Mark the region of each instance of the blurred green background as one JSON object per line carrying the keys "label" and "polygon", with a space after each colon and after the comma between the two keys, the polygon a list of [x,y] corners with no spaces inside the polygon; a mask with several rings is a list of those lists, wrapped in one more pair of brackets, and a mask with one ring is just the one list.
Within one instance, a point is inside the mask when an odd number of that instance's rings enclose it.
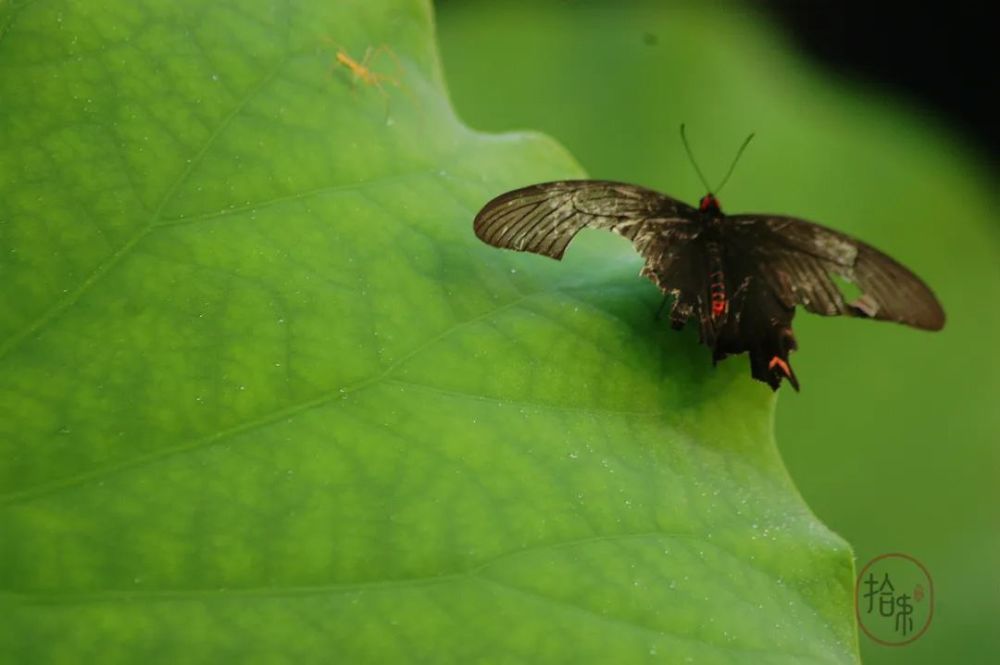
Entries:
{"label": "blurred green background", "polygon": [[934,577],[937,601],[933,626],[919,641],[902,648],[885,648],[860,637],[865,663],[996,662],[1000,646],[993,623],[1000,609],[1000,535],[997,506],[1000,364],[990,345],[1000,331],[1000,250],[993,206],[996,179],[944,122],[913,101],[831,74],[795,50],[786,36],[755,9],[737,3],[538,3],[489,1],[439,2],[438,30],[450,94],[463,120],[479,130],[540,129],[564,143],[593,177],[641,183],[694,203],[704,191],[682,150],[676,128],[686,121],[692,146],[709,181],[719,180],[741,140],[752,130],[758,134],[720,199],[727,212],[776,212],[804,217],[858,236],[907,264],[934,288],[950,317],[943,333],[931,334],[889,324],[823,318],[801,312],[794,325],[801,348],[793,359],[804,390],[781,392],[776,425],[778,442],[793,478],[818,517],[853,544],[859,568],[880,553],[902,551],[921,559]]}

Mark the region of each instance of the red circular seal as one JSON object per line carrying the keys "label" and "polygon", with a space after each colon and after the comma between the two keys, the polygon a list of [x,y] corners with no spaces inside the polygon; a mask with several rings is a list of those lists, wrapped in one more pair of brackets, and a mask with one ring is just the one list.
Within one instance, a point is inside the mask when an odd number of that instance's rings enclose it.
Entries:
{"label": "red circular seal", "polygon": [[930,626],[934,610],[934,592],[933,581],[927,568],[913,556],[901,553],[887,553],[874,558],[863,567],[857,578],[855,589],[855,609],[859,627],[874,641],[885,646],[902,646],[913,642],[922,636]]}

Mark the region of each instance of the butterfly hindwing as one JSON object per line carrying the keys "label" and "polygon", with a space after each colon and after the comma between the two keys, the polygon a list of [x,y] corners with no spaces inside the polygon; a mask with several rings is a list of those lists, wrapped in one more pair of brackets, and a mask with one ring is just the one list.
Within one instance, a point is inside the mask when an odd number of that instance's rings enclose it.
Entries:
{"label": "butterfly hindwing", "polygon": [[750,357],[751,371],[753,377],[777,389],[782,379],[788,379],[793,387],[798,391],[799,385],[789,359],[789,353],[798,347],[791,327],[795,308],[784,303],[778,295],[748,262],[737,260],[727,262],[730,278],[729,308],[718,330],[713,347],[713,361],[721,360],[727,356],[747,352]]}

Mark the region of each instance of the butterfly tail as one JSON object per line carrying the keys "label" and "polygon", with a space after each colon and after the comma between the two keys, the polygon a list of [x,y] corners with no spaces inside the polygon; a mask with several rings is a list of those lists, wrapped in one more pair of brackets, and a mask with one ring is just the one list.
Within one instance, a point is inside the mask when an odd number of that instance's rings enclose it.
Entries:
{"label": "butterfly tail", "polygon": [[779,388],[782,380],[787,380],[796,391],[800,390],[799,382],[789,359],[790,352],[798,348],[790,327],[774,329],[765,339],[764,344],[750,351],[751,373],[754,378],[768,384],[775,391]]}

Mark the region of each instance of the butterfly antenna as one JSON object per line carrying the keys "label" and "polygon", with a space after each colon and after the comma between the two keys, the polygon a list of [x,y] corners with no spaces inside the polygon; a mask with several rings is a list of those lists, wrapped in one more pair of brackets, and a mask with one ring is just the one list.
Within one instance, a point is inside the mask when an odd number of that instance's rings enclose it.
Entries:
{"label": "butterfly antenna", "polygon": [[684,146],[690,161],[705,188],[706,193],[712,191],[708,184],[693,155],[686,137],[685,124],[682,123],[680,127],[680,132],[682,140]]}
{"label": "butterfly antenna", "polygon": [[745,140],[739,149],[728,171],[720,184],[713,193],[718,194],[727,182],[734,170],[736,165],[744,151],[756,134],[751,133]]}

